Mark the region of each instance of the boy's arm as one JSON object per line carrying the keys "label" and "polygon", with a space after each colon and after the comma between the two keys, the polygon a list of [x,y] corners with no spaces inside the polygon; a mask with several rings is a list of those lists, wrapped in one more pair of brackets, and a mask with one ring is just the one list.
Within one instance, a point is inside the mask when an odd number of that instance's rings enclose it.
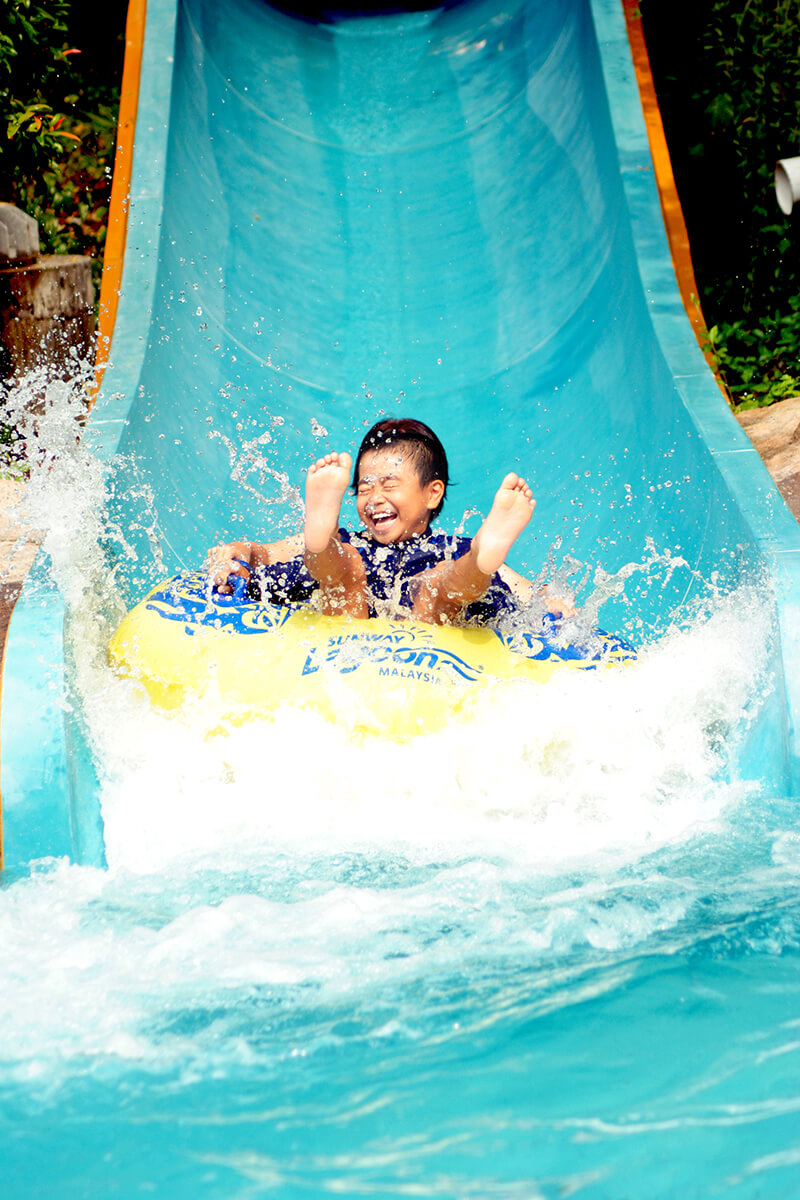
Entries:
{"label": "boy's arm", "polygon": [[303,552],[303,535],[299,534],[273,543],[236,542],[220,544],[210,550],[206,557],[206,569],[213,588],[224,593],[229,593],[233,590],[227,582],[229,576],[234,574],[248,579],[252,572],[260,567],[288,561]]}
{"label": "boy's arm", "polygon": [[577,611],[572,600],[552,595],[548,587],[539,588],[537,592],[533,583],[504,564],[497,573],[509,587],[514,597],[524,603],[529,601],[535,594],[544,600],[547,611],[566,618],[574,616]]}

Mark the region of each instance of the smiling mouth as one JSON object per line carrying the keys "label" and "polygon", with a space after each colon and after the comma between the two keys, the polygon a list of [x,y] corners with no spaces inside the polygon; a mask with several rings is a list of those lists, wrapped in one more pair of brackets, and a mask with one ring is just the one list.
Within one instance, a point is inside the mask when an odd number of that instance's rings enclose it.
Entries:
{"label": "smiling mouth", "polygon": [[379,513],[373,513],[369,515],[370,521],[375,528],[380,528],[395,519],[396,514],[389,512],[381,512]]}

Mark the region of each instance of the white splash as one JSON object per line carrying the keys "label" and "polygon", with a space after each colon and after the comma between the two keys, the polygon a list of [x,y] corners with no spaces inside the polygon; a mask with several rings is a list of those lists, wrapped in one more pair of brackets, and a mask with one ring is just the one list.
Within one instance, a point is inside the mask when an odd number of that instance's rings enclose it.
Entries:
{"label": "white splash", "polygon": [[[770,633],[757,589],[745,587],[732,596],[713,596],[707,611],[645,651],[638,662],[618,670],[562,673],[545,687],[525,681],[493,686],[481,694],[470,719],[402,745],[375,739],[357,745],[318,716],[287,704],[272,718],[205,737],[208,722],[189,707],[175,717],[155,710],[135,684],[114,678],[106,664],[105,644],[122,610],[102,547],[110,541],[125,547],[125,530],[109,529],[103,502],[115,467],[99,464],[78,439],[85,380],[79,377],[73,386],[51,382],[34,434],[40,450],[27,491],[31,522],[44,528],[55,577],[73,611],[69,634],[76,666],[75,690],[86,715],[103,781],[102,804],[109,864],[139,871],[161,870],[177,859],[212,859],[264,841],[344,846],[401,844],[421,848],[493,848],[531,862],[550,865],[603,852],[640,853],[718,815],[732,793],[725,780],[728,755],[769,685]],[[633,573],[668,577],[683,561],[648,545],[643,561],[610,576],[597,570],[584,615],[574,623],[576,636],[596,614],[602,599],[617,594]],[[262,469],[257,441],[230,455],[232,473]],[[556,587],[587,573],[573,560],[549,569]]]}
{"label": "white splash", "polygon": [[[74,687],[86,717],[99,764],[108,872],[50,863],[0,894],[0,932],[7,969],[0,993],[0,1017],[5,1033],[0,1062],[19,1081],[46,1088],[101,1061],[161,1070],[293,1053],[280,1039],[260,1050],[236,1026],[236,997],[266,988],[301,1011],[307,988],[320,1006],[375,987],[460,967],[466,950],[488,962],[496,955],[556,956],[581,947],[621,950],[640,945],[681,923],[691,900],[666,878],[634,878],[649,855],[719,831],[747,785],[727,783],[728,760],[770,685],[771,644],[765,607],[756,587],[721,597],[620,670],[563,673],[544,686],[522,680],[486,689],[470,719],[402,745],[376,739],[357,743],[315,714],[286,705],[271,719],[204,735],[209,723],[190,707],[172,716],[153,708],[139,685],[113,676],[105,662],[105,644],[120,610],[101,546],[126,534],[107,528],[103,505],[110,474],[76,440],[77,402],[56,388],[36,436],[49,450],[32,474],[27,498],[32,521],[44,528],[57,579],[74,612],[69,633],[77,666]],[[206,1032],[170,1031],[169,1014],[205,1006],[228,1014]],[[386,1036],[413,1036],[417,1013],[403,1012]],[[637,570],[664,569],[654,551]],[[367,878],[341,878],[344,862]],[[608,882],[627,870],[624,888]],[[795,854],[788,842],[776,854]]]}

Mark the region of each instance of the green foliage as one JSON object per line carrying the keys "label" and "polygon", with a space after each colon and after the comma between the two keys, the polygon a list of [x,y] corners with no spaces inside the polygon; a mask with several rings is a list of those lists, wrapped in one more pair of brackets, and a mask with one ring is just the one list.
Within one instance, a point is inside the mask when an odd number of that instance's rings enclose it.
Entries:
{"label": "green foliage", "polygon": [[642,10],[659,99],[693,251],[694,265],[716,364],[736,406],[762,405],[800,392],[800,213],[785,218],[776,204],[773,179],[775,160],[800,153],[800,5],[797,0],[712,0],[699,6],[695,0],[643,0]]}
{"label": "green foliage", "polygon": [[117,118],[124,5],[107,1],[100,21],[94,6],[82,6],[78,0],[0,0],[0,177],[4,186],[1,199],[9,199],[38,220],[43,251],[92,255],[96,286],[99,282],[106,228]]}
{"label": "green foliage", "polygon": [[76,138],[62,158],[42,172],[40,179],[18,187],[19,205],[38,220],[43,245],[52,253],[78,253],[91,255],[96,290],[99,284],[106,233],[117,116],[116,106],[102,101],[98,96],[83,96],[93,111],[84,112],[75,108],[70,119]]}
{"label": "green foliage", "polygon": [[14,426],[4,423],[0,423],[0,478],[20,478],[28,475],[28,468],[25,458],[25,443],[20,433]]}
{"label": "green foliage", "polygon": [[766,406],[779,400],[800,395],[800,362],[797,355],[800,342],[800,295],[791,299],[787,310],[770,314],[754,325],[744,319],[712,326],[708,332],[708,344],[714,357],[716,367],[723,380],[737,410]]}
{"label": "green foliage", "polygon": [[69,66],[70,49],[66,40],[68,0],[48,0],[47,5],[29,0],[0,0],[0,105],[5,127],[0,122],[0,178],[13,190],[26,180],[57,162],[64,153],[65,142],[75,136],[64,126],[65,114],[53,108],[53,92],[59,78]]}
{"label": "green foliage", "polygon": [[796,0],[715,0],[709,10],[702,48],[709,74],[694,85],[696,98],[705,103],[706,122],[704,142],[723,141],[729,171],[721,180],[720,203],[732,206],[740,225],[734,260],[718,268],[713,284],[715,306],[764,325],[764,315],[777,305],[780,311],[787,311],[800,290],[800,240],[797,223],[786,219],[776,205],[773,178],[775,160],[800,150],[800,11]]}

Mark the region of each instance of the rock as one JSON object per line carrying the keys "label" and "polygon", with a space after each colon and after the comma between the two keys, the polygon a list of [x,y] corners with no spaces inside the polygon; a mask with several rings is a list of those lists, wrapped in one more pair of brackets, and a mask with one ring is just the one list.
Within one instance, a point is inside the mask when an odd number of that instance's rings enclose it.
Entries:
{"label": "rock", "polygon": [[55,377],[68,378],[74,375],[74,353],[83,359],[93,354],[94,316],[94,291],[91,274],[91,259],[85,256],[45,255],[28,264],[0,267],[0,379],[19,377],[31,369],[46,363]]}
{"label": "rock", "polygon": [[38,225],[35,219],[31,217],[10,203],[2,202],[0,206],[0,262],[7,261],[15,264],[34,259],[38,256],[40,247]]}
{"label": "rock", "polygon": [[749,410],[737,415],[737,419],[747,434],[777,485],[780,492],[796,519],[800,520],[800,396],[775,403],[767,408]]}

